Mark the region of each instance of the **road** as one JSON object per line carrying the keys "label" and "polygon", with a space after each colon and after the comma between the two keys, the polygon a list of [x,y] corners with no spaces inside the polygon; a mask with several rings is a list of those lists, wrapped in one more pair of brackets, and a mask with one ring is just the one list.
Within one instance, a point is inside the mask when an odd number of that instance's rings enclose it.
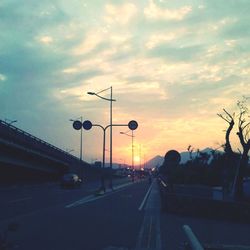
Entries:
{"label": "road", "polygon": [[114,181],[115,191],[108,191],[105,195],[99,196],[92,195],[98,186],[99,188],[99,183],[90,183],[80,189],[73,189],[65,190],[52,184],[50,185],[16,188],[1,190],[2,195],[1,206],[1,214],[0,225],[2,229],[7,226],[9,222],[15,222],[19,224],[19,228],[17,232],[10,233],[9,240],[16,245],[15,249],[25,250],[32,249],[40,250],[51,249],[70,250],[79,249],[109,249],[114,246],[126,249],[130,249],[135,247],[144,215],[143,209],[139,210],[145,203],[145,199],[149,186],[148,181],[143,181],[132,183],[131,180],[122,179],[118,181]]}
{"label": "road", "polygon": [[164,213],[160,212],[160,202],[158,189],[155,180],[151,186],[146,180],[133,183],[127,179],[115,180],[115,191],[108,190],[106,194],[100,196],[92,195],[99,186],[99,182],[86,183],[79,189],[64,190],[54,183],[49,184],[19,187],[14,187],[7,189],[0,189],[1,198],[0,219],[0,229],[5,228],[11,221],[19,224],[18,232],[9,233],[9,240],[15,245],[14,249],[23,250],[139,250],[168,250],[183,249],[182,243],[187,240],[182,229],[183,224],[190,225],[194,232],[202,242],[215,243],[250,245],[250,240],[248,236],[250,229],[249,224],[240,224],[223,221],[210,220]]}
{"label": "road", "polygon": [[[74,201],[81,197],[94,193],[100,186],[100,181],[93,181],[82,184],[81,188],[71,189],[62,189],[59,183],[47,183],[43,184],[23,185],[19,185],[8,187],[0,187],[0,194],[1,198],[0,203],[0,221],[5,219],[14,219],[19,216],[27,214],[36,212],[50,207],[61,204],[69,203]],[[114,179],[113,181],[114,185],[120,185],[131,181],[127,178],[121,179]]]}

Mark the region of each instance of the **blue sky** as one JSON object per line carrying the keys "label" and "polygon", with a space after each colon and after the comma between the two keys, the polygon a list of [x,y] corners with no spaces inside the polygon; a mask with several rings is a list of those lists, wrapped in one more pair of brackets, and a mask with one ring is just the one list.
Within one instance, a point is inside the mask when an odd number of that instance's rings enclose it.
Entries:
{"label": "blue sky", "polygon": [[[137,147],[141,144],[143,157],[148,159],[158,154],[163,155],[168,150],[173,148],[184,152],[190,143],[196,148],[215,147],[224,141],[223,129],[227,126],[216,114],[225,108],[233,112],[237,100],[249,93],[250,53],[250,18],[249,14],[250,4],[249,0],[212,0],[180,1],[169,0],[129,1],[115,0],[111,1],[49,0],[40,1],[30,0],[1,0],[0,8],[0,119],[18,119],[16,126],[63,149],[74,149],[73,154],[79,155],[79,133],[73,130],[69,119],[81,117],[106,126],[109,121],[109,103],[92,96],[86,95],[86,91],[97,91],[113,86],[114,97],[117,101],[114,104],[113,118],[115,123],[126,123],[133,118],[139,122],[139,129],[135,132]],[[101,158],[102,136],[99,129],[95,128],[90,131],[84,131],[83,153],[86,160],[90,161]],[[121,129],[115,128],[114,133],[114,160],[130,163],[130,138],[120,135]],[[237,147],[237,138],[233,136],[235,149]],[[110,92],[102,93],[108,97]]]}

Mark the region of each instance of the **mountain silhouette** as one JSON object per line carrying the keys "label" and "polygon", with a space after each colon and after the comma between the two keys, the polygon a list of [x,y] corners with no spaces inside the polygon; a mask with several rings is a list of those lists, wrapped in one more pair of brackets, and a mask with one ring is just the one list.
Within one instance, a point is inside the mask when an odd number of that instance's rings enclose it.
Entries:
{"label": "mountain silhouette", "polygon": [[[161,166],[164,160],[164,156],[163,156],[158,155],[147,161],[146,166],[146,168],[150,168],[157,167]],[[190,153],[187,151],[185,151],[180,153],[181,157],[181,162],[179,163],[186,163],[189,159],[190,161]],[[214,150],[211,148],[207,147],[199,152],[208,153],[210,154],[211,150]],[[195,156],[196,158],[197,153],[195,150],[192,154],[194,159]],[[221,152],[221,151],[216,150],[216,151]]]}

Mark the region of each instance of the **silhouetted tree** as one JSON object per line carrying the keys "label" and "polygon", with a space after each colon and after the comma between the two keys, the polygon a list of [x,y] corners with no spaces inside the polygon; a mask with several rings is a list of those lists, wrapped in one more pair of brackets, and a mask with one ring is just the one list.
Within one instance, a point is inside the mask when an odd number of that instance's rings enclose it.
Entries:
{"label": "silhouetted tree", "polygon": [[208,160],[209,162],[210,157],[209,153],[205,152],[200,152],[199,156],[200,158],[200,162],[201,160],[202,165],[208,165]]}
{"label": "silhouetted tree", "polygon": [[234,153],[231,146],[230,139],[230,134],[233,128],[235,123],[234,118],[235,120],[235,113],[232,115],[224,109],[223,110],[225,114],[216,114],[228,123],[229,125],[226,131],[225,139],[226,141],[224,145],[224,150],[226,154],[230,154],[229,155]]}
{"label": "silhouetted tree", "polygon": [[[247,101],[249,98],[243,96],[243,100],[237,102],[237,105],[239,112],[237,116],[238,118],[238,130],[237,134],[243,150],[239,164],[238,169],[236,183],[236,190],[235,194],[237,198],[242,198],[243,194],[243,180],[245,171],[248,164],[248,153],[250,149],[250,136],[249,138],[250,130],[250,120],[249,111],[247,107]],[[225,137],[226,141],[224,149],[228,160],[229,165],[231,164],[235,164],[235,159],[237,159],[237,154],[232,149],[230,141],[230,134],[234,126],[235,122],[235,113],[231,114],[223,108],[224,114],[216,114],[224,120],[229,124],[228,128],[227,128]]]}
{"label": "silhouetted tree", "polygon": [[239,109],[238,130],[237,134],[238,136],[243,150],[240,162],[239,167],[238,177],[236,181],[236,194],[239,198],[243,196],[243,180],[246,169],[248,165],[248,161],[249,157],[248,158],[248,153],[250,149],[250,138],[249,134],[250,130],[250,120],[249,111],[247,107],[247,97],[243,97],[243,101],[238,101],[237,105]]}
{"label": "silhouetted tree", "polygon": [[193,150],[193,149],[191,145],[189,145],[187,149],[189,153],[189,156],[190,160],[193,160],[193,154],[192,156]]}

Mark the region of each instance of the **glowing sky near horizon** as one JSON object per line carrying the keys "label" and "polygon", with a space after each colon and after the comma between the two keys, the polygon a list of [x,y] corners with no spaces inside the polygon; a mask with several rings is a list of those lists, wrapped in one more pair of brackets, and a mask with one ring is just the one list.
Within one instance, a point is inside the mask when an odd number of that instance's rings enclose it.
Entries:
{"label": "glowing sky near horizon", "polygon": [[[135,132],[135,155],[138,159],[141,146],[141,161],[147,160],[157,155],[164,155],[167,150],[174,149],[185,151],[190,143],[194,148],[216,147],[224,141],[225,122],[216,115],[224,108],[233,113],[237,101],[243,95],[248,95],[250,84],[250,1],[246,0],[139,0],[135,1],[111,0],[88,0],[46,0],[42,1],[30,0],[1,0],[0,8],[0,119],[17,119],[16,126],[63,149],[75,150],[71,152],[79,157],[80,134],[72,129],[71,119],[80,117],[105,126],[109,124],[109,103],[94,96],[86,95],[88,91],[98,91],[113,86],[113,94],[116,101],[113,105],[113,123],[126,123],[133,119],[138,121],[140,127]],[[96,127],[91,130],[83,132],[83,153],[84,159],[91,162],[102,158],[102,131]],[[120,134],[120,130],[126,132],[128,128],[113,128],[113,161],[130,164],[131,160],[131,138]],[[236,151],[238,146],[234,130],[232,136]],[[101,93],[109,98],[109,91]]]}

